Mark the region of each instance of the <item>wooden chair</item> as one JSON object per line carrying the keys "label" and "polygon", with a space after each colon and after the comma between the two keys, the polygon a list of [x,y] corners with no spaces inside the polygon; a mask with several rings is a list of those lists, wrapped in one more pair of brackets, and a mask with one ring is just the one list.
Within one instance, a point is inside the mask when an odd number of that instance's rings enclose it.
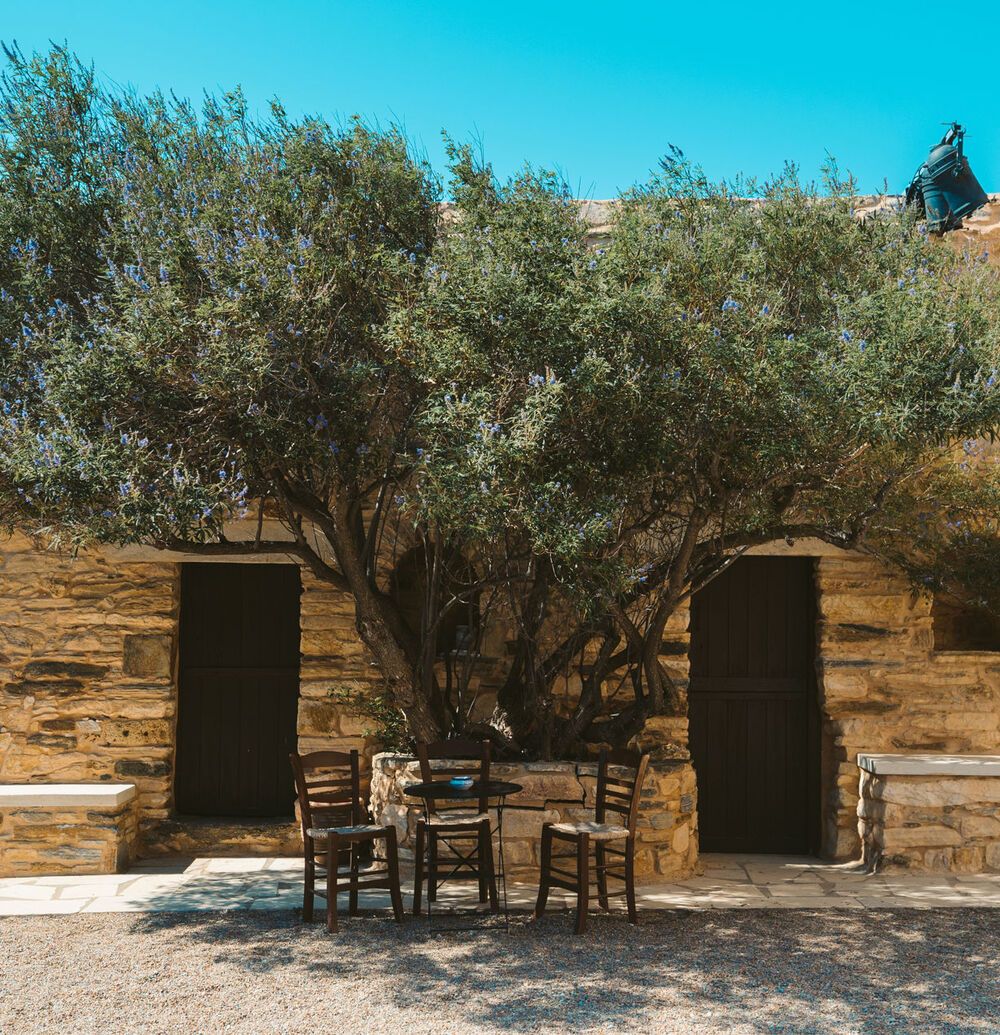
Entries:
{"label": "wooden chair", "polygon": [[[366,809],[361,800],[359,755],[357,749],[348,753],[325,751],[290,756],[299,804],[304,847],[305,875],[303,920],[312,921],[315,895],[326,898],[327,929],[331,932],[337,932],[337,894],[348,891],[350,916],[358,915],[358,892],[365,889],[385,888],[389,890],[396,921],[402,923],[403,913],[398,864],[397,835],[395,827],[369,824]],[[386,841],[386,867],[360,872],[361,849],[380,840]],[[325,879],[324,890],[316,889],[317,870]],[[347,864],[347,873],[341,874],[341,863]]]}
{"label": "wooden chair", "polygon": [[[544,913],[550,887],[557,887],[577,892],[576,933],[581,934],[585,931],[590,891],[590,847],[593,842],[596,859],[596,882],[599,904],[605,910],[609,909],[609,898],[625,895],[630,923],[639,923],[635,902],[634,870],[635,833],[640,797],[649,762],[649,755],[625,751],[602,751],[599,760],[595,817],[593,821],[546,823],[542,827],[540,884],[534,917],[540,918]],[[571,859],[576,858],[576,873],[552,867],[553,860]],[[575,844],[575,851],[553,855],[553,840]],[[624,890],[608,895],[608,877],[624,881]],[[629,769],[629,775],[621,775],[620,766]],[[623,841],[625,848],[611,847]]]}
{"label": "wooden chair", "polygon": [[[439,868],[439,843],[449,850],[444,860],[451,868],[443,879],[477,879],[479,884],[479,901],[484,904],[489,898],[491,913],[500,911],[493,860],[492,837],[487,796],[484,792],[479,797],[474,810],[460,807],[439,811],[436,798],[426,798],[426,815],[417,821],[416,832],[413,914],[420,915],[425,862],[427,869],[428,915],[431,903],[437,900]],[[447,740],[416,745],[422,782],[446,782],[454,775],[474,776],[484,788],[490,777],[491,749],[488,741],[477,742],[470,739],[455,738]],[[479,761],[478,773],[466,766],[431,769],[431,757],[449,760]]]}

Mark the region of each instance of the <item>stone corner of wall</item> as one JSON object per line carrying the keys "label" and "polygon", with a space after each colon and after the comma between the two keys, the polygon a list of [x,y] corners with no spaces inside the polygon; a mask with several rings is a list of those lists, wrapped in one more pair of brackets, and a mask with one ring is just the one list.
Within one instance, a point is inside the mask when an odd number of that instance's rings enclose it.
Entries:
{"label": "stone corner of wall", "polygon": [[80,874],[87,875],[125,872],[137,856],[139,843],[139,809],[137,796],[105,795],[102,799],[80,794],[73,795],[65,791],[61,794],[51,794],[48,799],[36,795],[34,802],[9,797],[6,804],[0,799],[0,877]]}
{"label": "stone corner of wall", "polygon": [[976,776],[943,776],[936,773],[874,773],[862,769],[857,816],[864,864],[868,869],[971,873],[1000,872],[1000,775]]}

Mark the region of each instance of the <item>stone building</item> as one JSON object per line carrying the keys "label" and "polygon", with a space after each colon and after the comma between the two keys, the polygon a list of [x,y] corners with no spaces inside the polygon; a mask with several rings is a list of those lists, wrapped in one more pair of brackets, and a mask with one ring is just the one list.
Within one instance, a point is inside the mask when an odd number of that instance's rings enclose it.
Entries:
{"label": "stone building", "polygon": [[[375,672],[354,632],[352,599],[286,564],[248,564],[240,588],[252,607],[275,595],[273,573],[295,581],[295,596],[284,600],[297,627],[299,657],[259,692],[226,696],[226,680],[238,669],[260,665],[260,659],[184,657],[195,642],[180,624],[192,606],[184,595],[233,577],[232,567],[125,551],[57,557],[14,538],[0,554],[0,785],[135,785],[128,821],[119,810],[68,801],[48,809],[0,798],[0,873],[107,866],[127,836],[130,854],[293,852],[297,843],[287,750],[356,747],[371,754],[364,721],[341,703],[342,688],[375,680]],[[718,626],[676,615],[663,648],[680,686],[688,686],[689,657],[695,659],[686,715],[659,719],[655,739],[674,748],[654,769],[643,811],[639,859],[642,872],[675,875],[696,864],[699,834],[711,850],[810,852],[841,861],[861,857],[858,808],[885,812],[885,802],[859,797],[859,754],[1000,754],[1000,652],[956,646],[954,614],[934,614],[933,602],[867,557],[805,542],[739,561],[719,590],[730,622],[725,672],[705,670],[699,636],[718,636]],[[978,833],[971,837],[960,780],[952,779],[946,802],[922,796],[915,820],[905,814],[883,848],[888,858],[901,848],[908,864],[1000,870],[1000,783],[988,775],[968,782]],[[520,826],[530,833],[547,812],[584,806],[587,780],[568,785],[566,768],[537,766]],[[756,678],[775,658],[754,657],[760,617],[771,614],[769,640],[783,635],[779,656],[806,660],[770,682]],[[260,722],[261,695],[285,700]],[[205,704],[203,668],[221,689]],[[805,609],[788,585],[809,596]],[[193,739],[188,716],[200,719]]]}
{"label": "stone building", "polygon": [[[355,632],[353,599],[280,558],[226,566],[144,549],[86,551],[73,558],[37,551],[25,537],[0,543],[0,876],[36,872],[98,872],[123,866],[134,856],[173,853],[292,853],[299,847],[287,751],[359,747],[369,760],[377,747],[344,700],[345,692],[375,683],[377,674]],[[990,627],[914,591],[905,579],[868,558],[815,542],[764,548],[741,560],[671,621],[661,652],[683,694],[680,713],[651,721],[643,737],[657,749],[640,821],[639,872],[669,876],[691,872],[704,849],[816,854],[843,861],[865,856],[868,863],[969,871],[1000,870],[1000,679],[1000,636]],[[543,819],[585,808],[594,787],[587,767],[538,764],[519,770],[525,790],[512,826],[514,865],[534,865],[533,840]],[[401,826],[404,846],[412,816],[399,797],[406,759],[376,757],[373,787],[380,816]],[[993,204],[954,239],[989,243],[1000,231]],[[606,213],[596,204],[587,215],[599,230]]]}

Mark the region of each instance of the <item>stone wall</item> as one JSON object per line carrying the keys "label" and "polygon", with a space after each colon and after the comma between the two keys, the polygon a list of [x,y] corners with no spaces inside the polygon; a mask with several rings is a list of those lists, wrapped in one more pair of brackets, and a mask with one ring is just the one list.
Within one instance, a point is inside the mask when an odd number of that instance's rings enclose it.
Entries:
{"label": "stone wall", "polygon": [[[512,874],[537,878],[540,861],[539,849],[541,829],[545,822],[593,820],[598,766],[590,763],[554,762],[493,763],[490,776],[522,785],[523,790],[507,799],[503,817],[505,863]],[[698,855],[695,831],[695,790],[693,769],[683,762],[653,762],[642,792],[636,842],[636,874],[640,877],[665,876],[676,878],[692,872]],[[423,810],[420,802],[405,795],[406,786],[420,781],[418,761],[411,756],[380,752],[372,759],[371,812],[377,822],[397,827],[401,858],[413,859],[416,823]]]}
{"label": "stone wall", "polygon": [[867,557],[843,554],[818,557],[816,573],[818,597],[818,671],[823,740],[823,855],[844,860],[859,857],[861,846],[857,828],[858,782],[856,759],[863,752],[905,752],[992,753],[1000,749],[1000,654],[987,652],[935,652],[930,597],[914,592],[906,580]]}
{"label": "stone wall", "polygon": [[300,752],[327,749],[347,751],[356,748],[367,756],[371,754],[375,744],[364,735],[368,723],[343,702],[345,696],[376,684],[379,679],[378,671],[356,633],[353,597],[318,580],[308,570],[302,569],[300,698],[297,727]]}
{"label": "stone wall", "polygon": [[[172,787],[177,699],[175,673],[180,557],[89,552],[73,558],[35,551],[27,540],[17,536],[0,546],[0,783],[129,780],[137,785],[143,851],[285,851],[296,842],[293,822],[265,830],[259,824],[223,831],[173,816]],[[823,850],[828,857],[847,859],[860,855],[856,758],[859,752],[944,751],[954,753],[992,753],[1000,750],[1000,653],[935,651],[930,601],[871,559],[801,542],[791,552],[816,555],[818,688],[822,724]],[[366,723],[343,704],[343,694],[376,683],[379,675],[355,634],[352,598],[303,572],[301,690],[298,718],[299,749],[358,747],[367,756],[376,746],[365,735]],[[687,751],[687,611],[672,617],[661,652],[676,687],[675,714],[653,718],[638,739],[664,766],[653,773],[648,814],[646,872],[679,873],[689,871],[698,853],[695,777]],[[497,672],[485,669],[476,676],[481,709],[491,709]],[[569,708],[579,687],[569,680],[560,706]],[[775,546],[759,552],[785,553],[791,548]],[[502,642],[492,653],[503,657]]]}
{"label": "stone wall", "polygon": [[[36,550],[28,539],[17,535],[0,546],[0,784],[129,781],[137,785],[142,854],[183,853],[287,853],[297,850],[298,824],[220,824],[176,818],[173,813],[173,775],[177,702],[176,665],[180,565],[174,560],[160,562],[123,560],[113,552],[88,551],[72,557]],[[337,700],[344,694],[378,678],[353,630],[353,599],[304,573],[301,612],[301,694],[297,721],[300,750],[357,748],[370,754],[372,745],[364,737],[365,722]]]}
{"label": "stone wall", "polygon": [[144,825],[170,814],[176,699],[173,670],[178,604],[178,567],[174,564],[115,564],[98,552],[71,558],[36,551],[26,538],[14,537],[0,548],[0,782],[82,783],[127,780],[138,788],[138,810]]}
{"label": "stone wall", "polygon": [[955,775],[968,765],[968,756],[959,756],[957,765],[944,772],[882,773],[862,769],[857,814],[864,862],[869,871],[898,869],[965,873],[1000,872],[1000,755],[989,768],[995,775]]}

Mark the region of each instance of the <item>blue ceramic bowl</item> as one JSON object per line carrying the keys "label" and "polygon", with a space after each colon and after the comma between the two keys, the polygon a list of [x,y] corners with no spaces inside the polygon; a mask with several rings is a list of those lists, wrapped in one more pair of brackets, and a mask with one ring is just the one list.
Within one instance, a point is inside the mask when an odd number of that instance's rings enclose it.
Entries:
{"label": "blue ceramic bowl", "polygon": [[450,778],[449,782],[451,786],[459,788],[470,788],[474,782],[474,778],[470,776],[454,776]]}

